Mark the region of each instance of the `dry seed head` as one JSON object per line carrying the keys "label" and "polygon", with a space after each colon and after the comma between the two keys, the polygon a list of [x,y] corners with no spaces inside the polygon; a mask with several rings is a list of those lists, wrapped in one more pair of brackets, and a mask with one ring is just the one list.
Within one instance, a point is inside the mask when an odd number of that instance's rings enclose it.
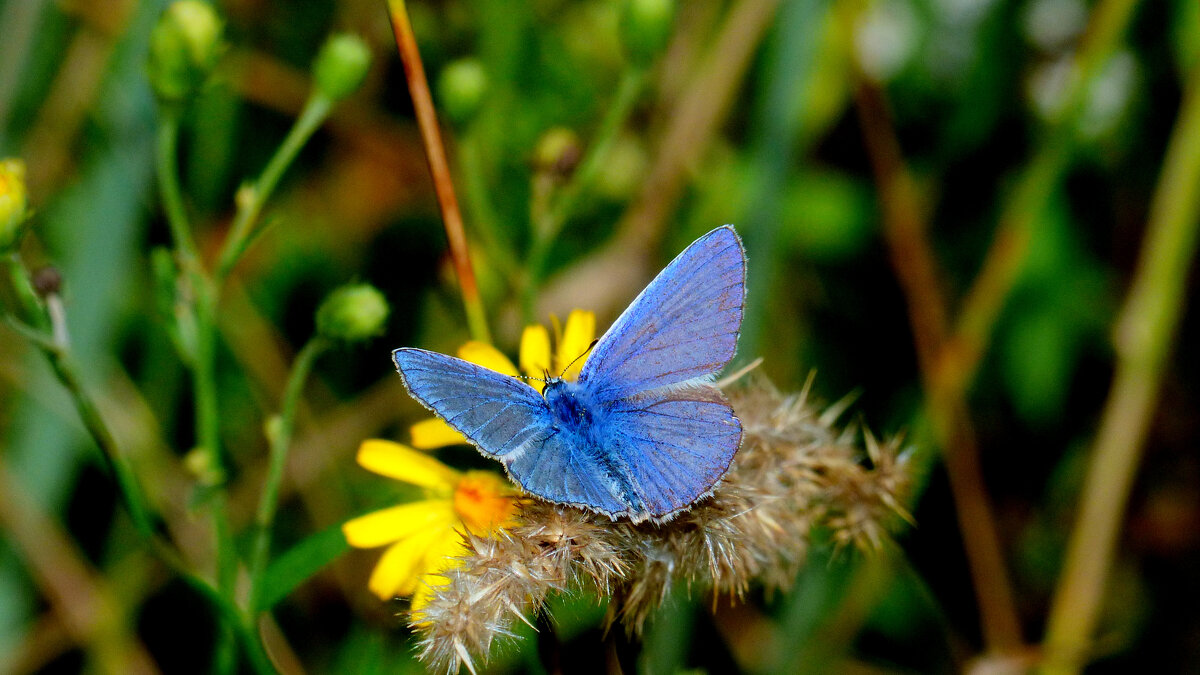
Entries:
{"label": "dry seed head", "polygon": [[602,515],[529,497],[520,504],[514,527],[485,537],[467,533],[468,553],[447,574],[450,583],[437,587],[413,624],[420,636],[421,658],[432,667],[454,672],[464,665],[474,672],[473,658],[486,657],[495,639],[512,636],[512,626],[528,612],[538,612],[551,592],[590,592],[609,600],[606,625],[620,623],[632,635],[640,634],[647,619],[676,586],[740,598],[754,586],[787,590],[804,562],[812,529],[818,525],[832,532],[836,543],[874,550],[888,538],[888,526],[907,516],[901,506],[909,484],[908,467],[895,442],[881,443],[866,433],[865,452],[856,445],[857,431],[833,429],[833,416],[815,412],[805,393],[784,397],[761,377],[727,392],[744,429],[743,443],[730,469],[711,496],[664,524],[613,521]]}

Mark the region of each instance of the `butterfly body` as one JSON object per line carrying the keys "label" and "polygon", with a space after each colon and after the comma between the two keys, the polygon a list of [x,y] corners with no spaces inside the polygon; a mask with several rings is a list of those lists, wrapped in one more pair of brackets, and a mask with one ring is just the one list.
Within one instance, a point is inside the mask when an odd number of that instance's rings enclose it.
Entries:
{"label": "butterfly body", "polygon": [[587,387],[559,378],[551,378],[547,382],[542,394],[551,412],[555,428],[591,440],[600,430],[596,427],[603,421],[603,410],[598,408],[593,400]]}
{"label": "butterfly body", "polygon": [[392,352],[396,367],[413,397],[443,418],[486,455],[497,459],[526,491],[551,501],[583,507],[617,518],[663,522],[708,494],[726,471],[741,442],[741,425],[723,394],[711,382],[734,354],[744,303],[745,257],[740,240],[728,225],[699,238],[662,271],[597,342],[575,382],[551,377],[542,392],[516,379],[446,355],[406,347]]}

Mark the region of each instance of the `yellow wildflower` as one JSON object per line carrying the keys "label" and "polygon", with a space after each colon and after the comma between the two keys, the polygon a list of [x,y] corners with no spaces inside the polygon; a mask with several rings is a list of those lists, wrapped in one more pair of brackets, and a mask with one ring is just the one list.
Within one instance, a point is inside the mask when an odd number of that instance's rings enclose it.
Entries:
{"label": "yellow wildflower", "polygon": [[508,523],[514,513],[515,489],[505,478],[488,471],[457,471],[429,456],[404,445],[384,440],[366,440],[360,447],[357,458],[359,464],[370,471],[428,489],[427,499],[383,509],[348,521],[343,526],[343,532],[349,544],[358,548],[388,546],[375,567],[368,582],[368,589],[383,600],[398,596],[412,596],[412,610],[419,611],[424,605],[430,588],[448,582],[442,574],[453,565],[466,550],[461,534],[464,528],[474,534],[483,535]]}
{"label": "yellow wildflower", "polygon": [[[577,379],[586,360],[585,355],[595,336],[595,314],[589,311],[574,310],[568,315],[565,325],[560,327],[556,319],[553,323],[557,350],[552,351],[550,333],[545,326],[536,324],[525,327],[520,343],[519,370],[506,355],[487,343],[472,341],[465,343],[457,352],[458,357],[506,375],[517,377],[524,375],[530,379],[524,381],[541,391],[546,374],[569,380]],[[410,430],[411,443],[415,448],[430,449],[466,443],[465,437],[437,417],[415,423]]]}

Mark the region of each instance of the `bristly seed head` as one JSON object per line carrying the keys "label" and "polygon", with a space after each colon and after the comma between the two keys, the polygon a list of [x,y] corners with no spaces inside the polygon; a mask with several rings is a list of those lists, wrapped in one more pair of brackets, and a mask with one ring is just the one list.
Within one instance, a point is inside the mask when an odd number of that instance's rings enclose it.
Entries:
{"label": "bristly seed head", "polygon": [[727,392],[744,429],[743,443],[728,473],[710,496],[665,524],[613,521],[604,516],[531,498],[521,503],[514,527],[483,536],[466,533],[468,554],[446,573],[450,583],[435,588],[414,627],[420,635],[421,659],[434,668],[455,672],[464,665],[474,673],[473,657],[486,657],[495,639],[512,636],[512,624],[541,609],[550,593],[591,589],[600,598],[609,598],[606,628],[618,622],[632,635],[640,634],[649,615],[666,599],[673,584],[740,598],[756,583],[768,589],[788,589],[805,560],[811,530],[817,525],[831,532],[836,546],[854,545],[867,551],[880,549],[897,520],[912,520],[902,507],[911,476],[898,442],[881,443],[867,432],[865,453],[855,445],[857,433],[832,429],[832,420],[814,410],[804,395],[783,396],[761,379]]}

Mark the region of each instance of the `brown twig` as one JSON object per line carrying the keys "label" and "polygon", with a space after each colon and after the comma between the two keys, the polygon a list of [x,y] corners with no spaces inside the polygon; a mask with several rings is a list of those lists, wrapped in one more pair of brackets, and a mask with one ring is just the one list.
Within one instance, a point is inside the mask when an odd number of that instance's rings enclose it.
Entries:
{"label": "brown twig", "polygon": [[78,643],[88,647],[108,672],[156,673],[159,669],[139,641],[129,634],[123,620],[124,614],[99,576],[89,567],[68,537],[55,522],[40,510],[25,493],[0,459],[0,523],[67,630]]}
{"label": "brown twig", "polygon": [[962,390],[946,377],[948,358],[946,303],[940,282],[939,267],[927,237],[928,228],[913,177],[904,162],[882,90],[861,76],[855,92],[856,106],[878,188],[885,235],[891,258],[905,295],[930,419],[938,443],[941,447],[979,608],[983,634],[989,652],[1011,652],[1022,644],[1021,630],[1001,545],[983,478],[976,436]]}
{"label": "brown twig", "polygon": [[419,127],[424,141],[425,151],[442,215],[453,262],[462,293],[470,332],[474,339],[490,343],[486,318],[470,259],[468,245],[431,94],[404,0],[388,0],[387,4],[398,50],[400,54]]}

